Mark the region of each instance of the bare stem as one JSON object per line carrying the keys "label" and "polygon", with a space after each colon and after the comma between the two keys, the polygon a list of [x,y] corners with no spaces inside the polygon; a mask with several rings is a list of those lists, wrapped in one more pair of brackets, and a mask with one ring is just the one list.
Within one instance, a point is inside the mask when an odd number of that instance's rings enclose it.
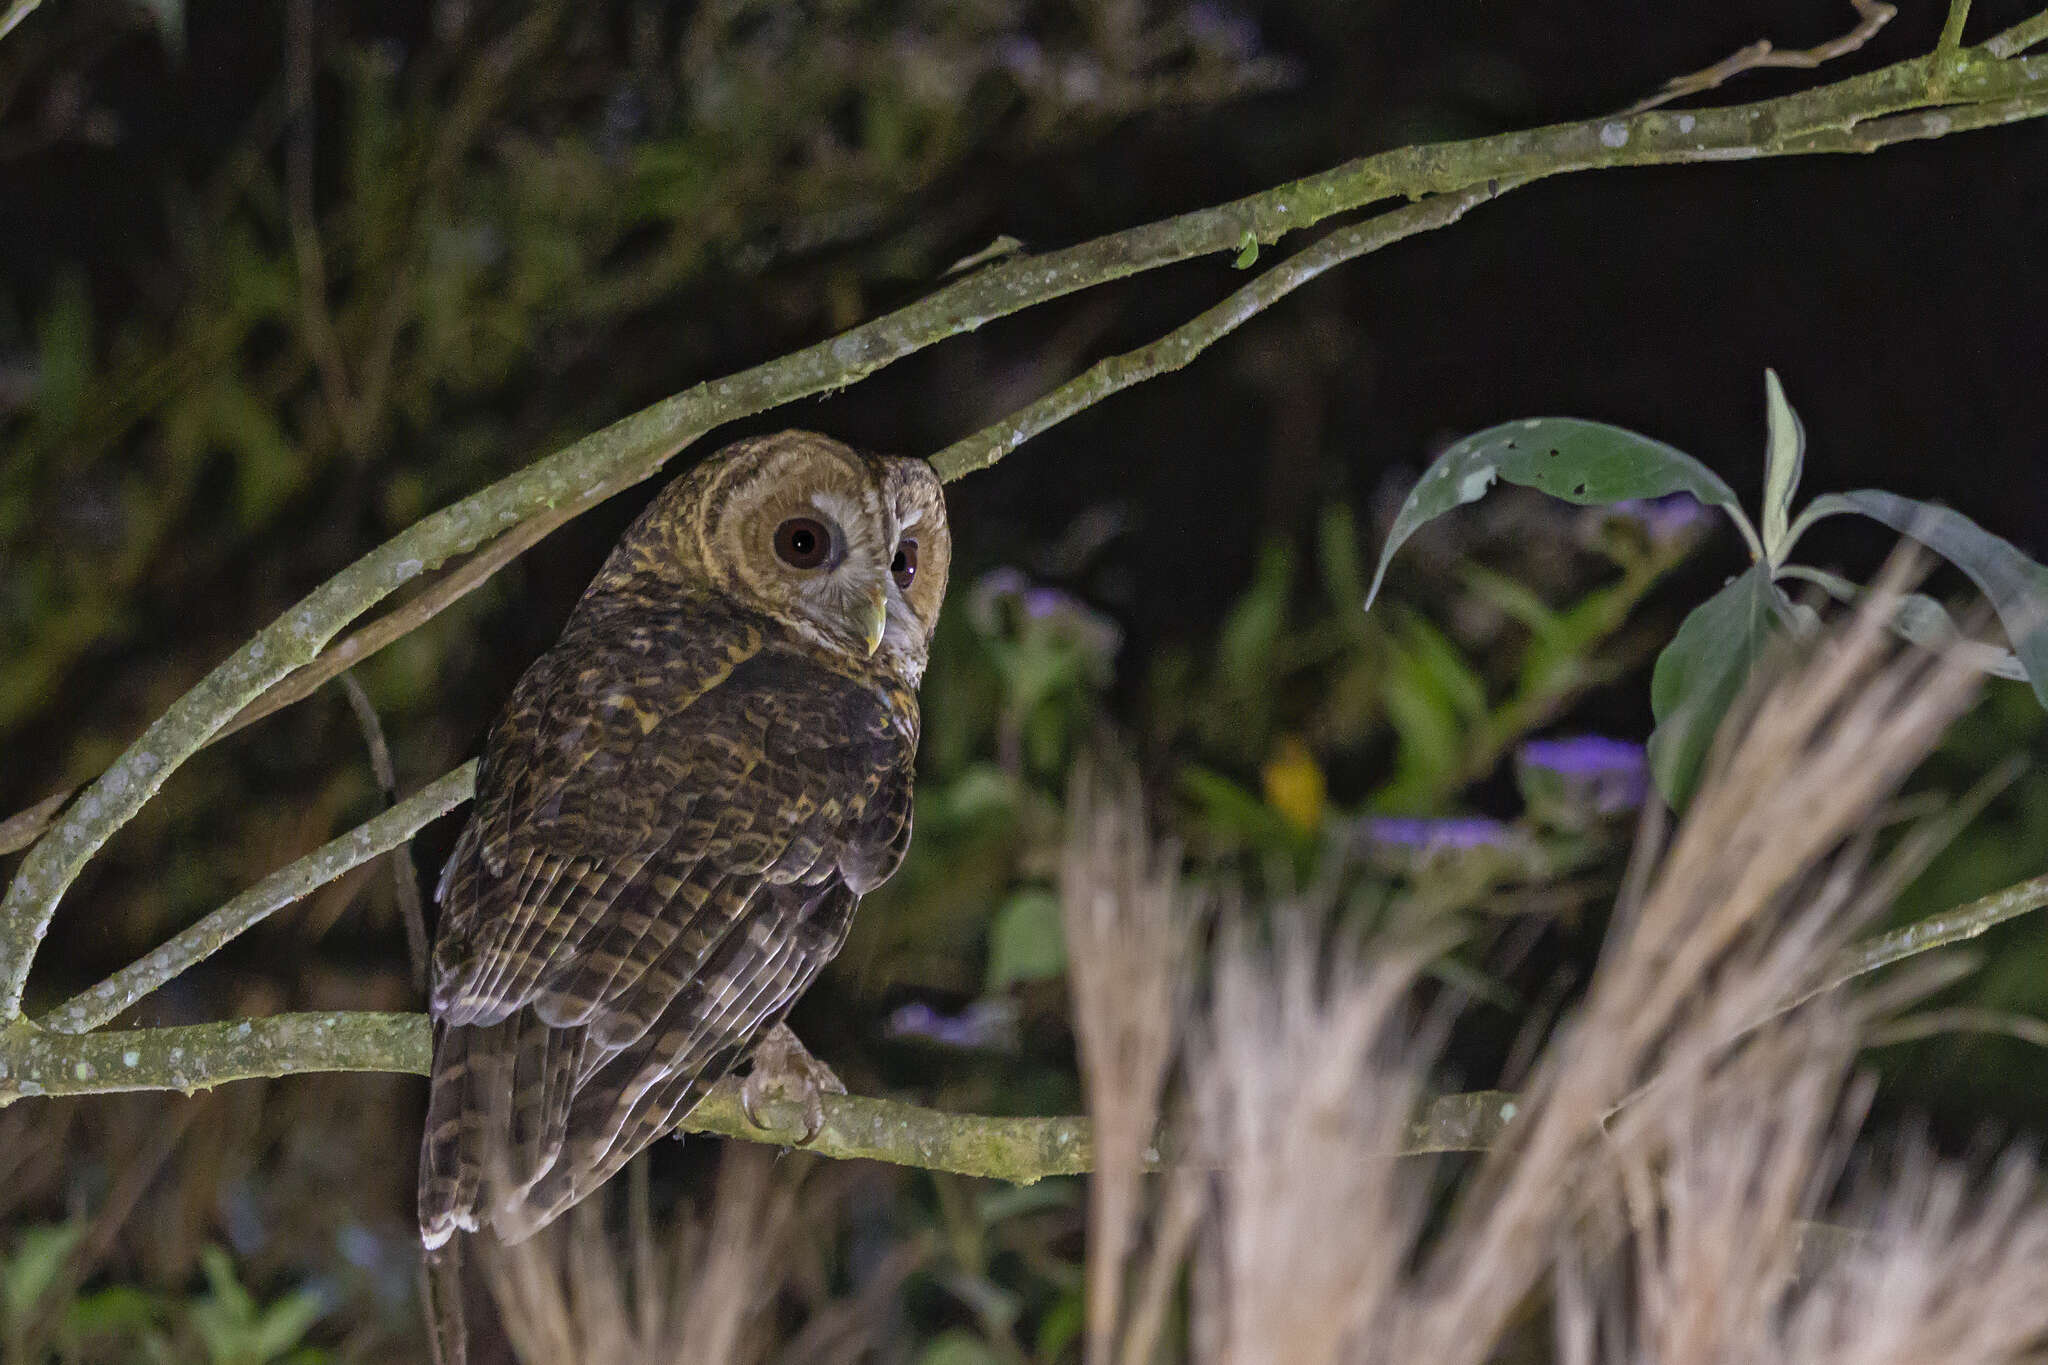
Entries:
{"label": "bare stem", "polygon": [[[43,1029],[79,1035],[108,1022],[142,997],[171,980],[283,906],[289,905],[348,871],[403,844],[420,828],[471,798],[477,764],[471,760],[389,810],[260,881],[153,952],[54,1009],[39,1022]],[[8,1050],[0,1040],[0,1069],[6,1065]]]}
{"label": "bare stem", "polygon": [[[414,988],[424,997],[429,987],[429,953],[423,907],[408,842],[402,841],[387,854],[395,898],[404,925]],[[384,796],[387,808],[395,808],[399,802],[396,771],[375,705],[352,673],[344,672],[340,679],[350,706],[363,733],[375,777]]]}
{"label": "bare stem", "polygon": [[[62,1035],[20,1022],[0,1033],[0,1107],[25,1097],[77,1095],[146,1090],[201,1091],[230,1081],[328,1071],[429,1074],[432,1027],[424,1014],[342,1012],[275,1015],[258,1019],[125,1031]],[[887,1099],[826,1094],[824,1126],[806,1149],[836,1159],[862,1159],[1021,1183],[1089,1171],[1093,1160],[1092,1128],[1085,1116],[1009,1117],[954,1114]],[[1405,1153],[1479,1150],[1496,1139],[1513,1112],[1514,1098],[1493,1091],[1435,1099],[1416,1117]],[[787,1146],[801,1146],[805,1121],[801,1105],[772,1100],[760,1107],[769,1127],[754,1126],[742,1112],[737,1081],[727,1078],[681,1123],[682,1130]]]}
{"label": "bare stem", "polygon": [[1024,442],[1116,392],[1188,364],[1203,351],[1288,294],[1333,267],[1407,237],[1454,224],[1471,208],[1524,183],[1526,179],[1492,182],[1441,195],[1335,231],[1259,277],[1182,326],[1144,347],[1105,359],[1033,403],[933,456],[930,462],[944,480],[950,481],[994,464]]}

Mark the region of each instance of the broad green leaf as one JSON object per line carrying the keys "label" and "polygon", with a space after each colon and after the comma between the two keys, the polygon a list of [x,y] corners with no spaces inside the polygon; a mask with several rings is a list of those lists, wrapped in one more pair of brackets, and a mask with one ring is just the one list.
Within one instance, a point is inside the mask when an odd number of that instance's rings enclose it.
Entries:
{"label": "broad green leaf", "polygon": [[1756,538],[1731,488],[1703,464],[1669,445],[1611,425],[1571,418],[1533,418],[1489,428],[1457,441],[1433,462],[1403,503],[1382,550],[1365,605],[1369,610],[1394,554],[1416,530],[1439,515],[1480,499],[1499,478],[1581,505],[1599,505],[1682,492],[1727,512],[1753,544]]}
{"label": "broad green leaf", "polygon": [[1024,890],[1011,897],[998,912],[991,929],[986,988],[994,992],[1014,983],[1049,979],[1061,975],[1067,966],[1059,900],[1047,890]]}
{"label": "broad green leaf", "polygon": [[1771,582],[1768,567],[1756,564],[1692,611],[1656,661],[1650,697],[1657,726],[1647,745],[1650,770],[1661,794],[1675,809],[1682,809],[1695,789],[1716,732],[1777,627],[1784,596]]}
{"label": "broad green leaf", "polygon": [[1789,548],[1785,544],[1791,505],[1801,478],[1806,439],[1798,417],[1789,404],[1775,370],[1766,369],[1768,436],[1762,534],[1766,555],[1774,565],[1779,564]]}
{"label": "broad green leaf", "polygon": [[1986,531],[1958,512],[1880,490],[1866,489],[1816,498],[1801,520],[1809,523],[1831,515],[1857,512],[1923,544],[1962,570],[1988,598],[2007,634],[2039,702],[2048,708],[2048,568],[2032,560],[2010,543]]}

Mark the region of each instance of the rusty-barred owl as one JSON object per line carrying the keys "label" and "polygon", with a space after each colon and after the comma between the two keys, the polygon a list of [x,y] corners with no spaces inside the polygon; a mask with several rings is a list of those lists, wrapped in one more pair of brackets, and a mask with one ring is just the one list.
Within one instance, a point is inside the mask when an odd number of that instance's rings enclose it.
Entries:
{"label": "rusty-barred owl", "polygon": [[922,460],[865,456],[820,435],[792,432],[729,446],[671,484],[631,527],[572,613],[560,641],[526,672],[488,739],[472,814],[442,878],[432,1000],[437,1042],[419,1191],[422,1241],[438,1247],[458,1228],[490,1227],[505,1241],[523,1238],[584,1197],[666,1131],[780,1019],[842,943],[858,898],[894,873],[909,841],[919,685],[948,576],[950,537],[939,481]]}

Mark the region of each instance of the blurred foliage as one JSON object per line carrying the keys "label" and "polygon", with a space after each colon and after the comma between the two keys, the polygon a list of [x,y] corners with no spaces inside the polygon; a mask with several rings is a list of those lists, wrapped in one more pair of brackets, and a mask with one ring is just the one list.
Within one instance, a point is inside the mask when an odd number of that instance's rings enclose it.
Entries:
{"label": "blurred foliage", "polygon": [[[304,0],[247,15],[276,70],[252,108],[220,108],[204,83],[188,99],[243,126],[153,168],[156,209],[137,224],[117,270],[57,255],[46,281],[15,280],[0,313],[0,743],[13,757],[0,782],[8,809],[92,774],[249,625],[426,512],[721,362],[737,328],[759,327],[755,353],[861,319],[874,293],[926,286],[945,270],[959,229],[929,194],[968,166],[1054,150],[1144,111],[1212,103],[1273,86],[1289,74],[1207,6],[1106,7],[731,1],[676,9],[641,4],[435,5],[418,31],[357,33],[368,17]],[[123,837],[122,861],[100,873],[113,928],[98,955],[130,954],[373,801],[350,725],[318,702],[274,726],[237,760],[209,756]],[[507,575],[368,664],[362,680],[393,725],[403,771],[444,771],[472,744],[502,690],[481,632],[509,604]],[[94,66],[137,11],[90,2],[42,13],[0,45],[0,166],[92,141]],[[292,790],[292,812],[224,828],[221,794]],[[80,697],[77,682],[118,680]]]}

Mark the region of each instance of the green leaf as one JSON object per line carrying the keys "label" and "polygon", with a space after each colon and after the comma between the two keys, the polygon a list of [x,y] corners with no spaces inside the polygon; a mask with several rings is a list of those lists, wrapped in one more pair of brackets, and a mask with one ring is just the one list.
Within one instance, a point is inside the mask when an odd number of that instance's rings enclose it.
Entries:
{"label": "green leaf", "polygon": [[919,1365],[1002,1365],[1002,1358],[980,1338],[962,1329],[952,1329],[932,1341],[918,1357]]}
{"label": "green leaf", "polygon": [[237,514],[243,528],[262,526],[290,496],[299,490],[306,476],[308,466],[286,436],[270,409],[240,382],[230,379],[215,386],[209,422],[216,439],[235,456]]}
{"label": "green leaf", "polygon": [[1762,537],[1766,555],[1772,564],[1780,564],[1790,547],[1785,543],[1791,504],[1801,478],[1806,439],[1799,419],[1787,400],[1775,371],[1766,369],[1768,433]]}
{"label": "green leaf", "polygon": [[1066,1291],[1040,1317],[1034,1359],[1048,1365],[1067,1357],[1068,1348],[1077,1342],[1085,1326],[1085,1297],[1078,1287]]}
{"label": "green leaf", "polygon": [[1456,442],[1434,461],[1405,500],[1388,535],[1365,602],[1369,610],[1392,557],[1415,531],[1441,514],[1480,499],[1498,478],[1585,506],[1684,493],[1727,512],[1754,547],[1756,539],[1732,489],[1706,466],[1671,446],[1618,427],[1574,418],[1533,418],[1489,428]]}
{"label": "green leaf", "polygon": [[1233,263],[1233,268],[1240,270],[1248,269],[1257,261],[1260,251],[1259,241],[1251,229],[1246,229],[1241,236],[1238,252]]}
{"label": "green leaf", "polygon": [[325,1311],[321,1297],[309,1291],[297,1290],[284,1296],[265,1311],[251,1339],[250,1348],[258,1360],[268,1361],[281,1356],[295,1347]]}
{"label": "green leaf", "polygon": [[[1960,652],[1981,672],[2015,681],[2028,681],[2027,669],[2010,650],[1965,638],[1941,603],[1923,593],[1902,594],[1888,627],[1902,639],[1930,651],[1952,649]],[[1838,601],[1853,604],[1864,595],[1859,585],[1833,574],[1803,565],[1785,569],[1784,574],[1817,584]]]}
{"label": "green leaf", "polygon": [[1253,582],[1227,615],[1218,638],[1219,669],[1226,682],[1236,690],[1262,689],[1269,675],[1273,651],[1283,627],[1293,581],[1293,558],[1287,547],[1274,541],[1261,548]]}
{"label": "green leaf", "polygon": [[26,1227],[18,1235],[13,1252],[0,1265],[0,1303],[4,1303],[8,1319],[17,1323],[33,1310],[83,1234],[83,1226],[75,1223]]}
{"label": "green leaf", "polygon": [[991,930],[986,988],[994,992],[1013,983],[1048,979],[1060,976],[1066,969],[1066,956],[1060,907],[1057,897],[1045,890],[1031,889],[1015,893],[998,912]]}
{"label": "green leaf", "polygon": [[227,1252],[217,1245],[210,1245],[201,1251],[201,1263],[214,1302],[228,1319],[241,1324],[253,1323],[256,1315],[256,1301],[240,1283],[232,1262]]}
{"label": "green leaf", "polygon": [[1199,818],[1214,831],[1240,839],[1259,849],[1282,853],[1298,853],[1313,846],[1313,839],[1257,796],[1221,774],[1189,762],[1181,767],[1178,784],[1183,794],[1199,808]]}
{"label": "green leaf", "polygon": [[1866,489],[1816,498],[1800,519],[1807,524],[1833,514],[1857,513],[1877,521],[1933,550],[1965,573],[1987,597],[2013,645],[2039,703],[2048,709],[2048,569],[1956,511],[1879,490]]}
{"label": "green leaf", "polygon": [[146,1329],[164,1317],[165,1305],[157,1295],[132,1285],[115,1285],[81,1298],[67,1309],[64,1319],[64,1333],[71,1339],[95,1335],[132,1334]]}
{"label": "green leaf", "polygon": [[1327,506],[1318,523],[1318,561],[1325,592],[1334,609],[1347,614],[1351,604],[1361,599],[1364,588],[1362,568],[1359,558],[1355,520],[1349,506],[1338,501]]}
{"label": "green leaf", "polygon": [[1657,788],[1674,808],[1682,810],[1695,789],[1717,729],[1773,635],[1786,599],[1770,580],[1768,566],[1755,565],[1692,611],[1656,661],[1650,697],[1657,726],[1648,742],[1648,759]]}

